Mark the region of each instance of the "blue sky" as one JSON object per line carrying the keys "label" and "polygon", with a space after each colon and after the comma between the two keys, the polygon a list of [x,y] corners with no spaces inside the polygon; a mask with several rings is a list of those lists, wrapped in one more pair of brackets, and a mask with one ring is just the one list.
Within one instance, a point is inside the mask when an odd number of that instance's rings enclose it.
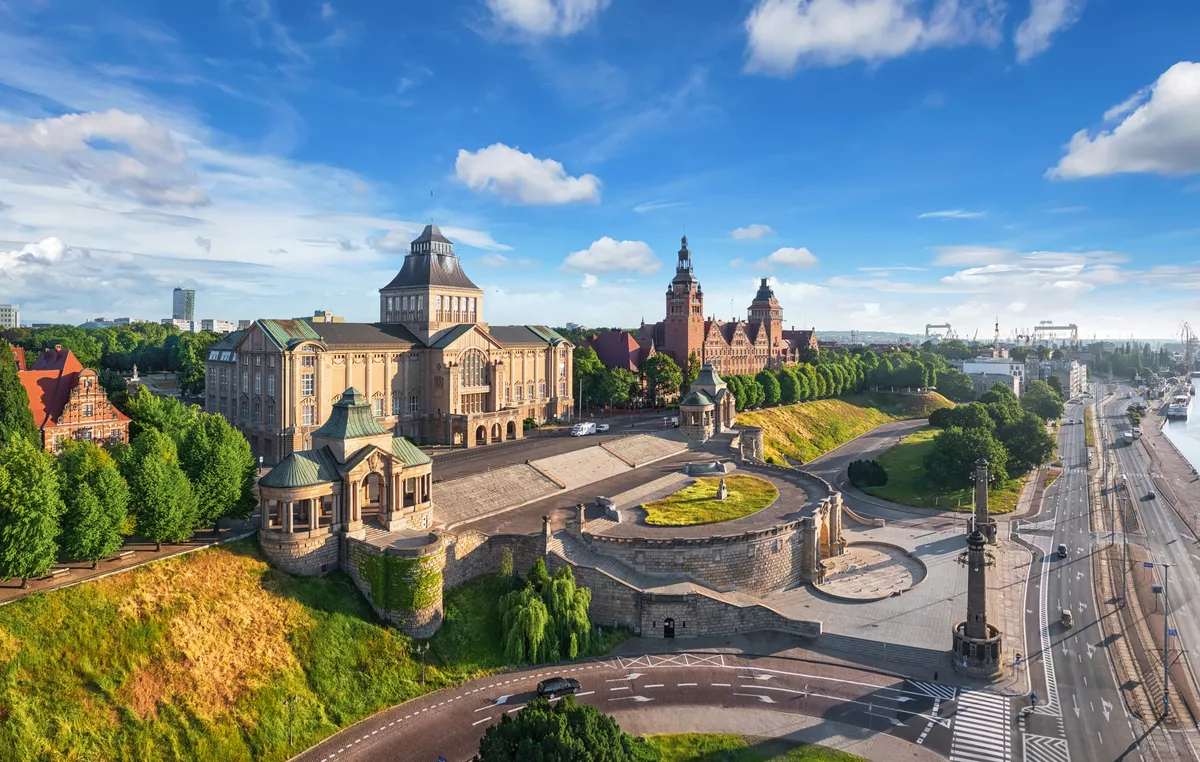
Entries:
{"label": "blue sky", "polygon": [[1182,0],[759,0],[644,3],[630,0],[469,0],[429,3],[281,0],[157,3],[0,0],[0,301],[21,303],[24,319],[79,322],[99,316],[164,317],[175,285],[196,287],[198,318],[291,317],[329,308],[351,320],[377,320],[377,291],[399,267],[407,243],[431,217],[452,237],[469,273],[486,291],[485,318],[491,322],[622,324],[659,319],[680,236],[687,233],[710,316],[743,315],[760,276],[774,279],[789,325],[921,332],[925,323],[951,322],[962,334],[989,333],[997,315],[1005,334],[1047,320],[1078,323],[1086,336],[1168,336],[1200,310],[1200,65],[1200,5]]}

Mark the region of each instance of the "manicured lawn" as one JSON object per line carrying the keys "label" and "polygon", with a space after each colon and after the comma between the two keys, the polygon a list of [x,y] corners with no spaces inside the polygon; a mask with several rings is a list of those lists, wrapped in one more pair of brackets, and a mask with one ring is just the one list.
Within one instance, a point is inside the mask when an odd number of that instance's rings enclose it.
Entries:
{"label": "manicured lawn", "polygon": [[[939,430],[929,427],[920,430],[902,440],[877,459],[888,474],[888,483],[881,487],[864,487],[862,492],[905,505],[952,510],[971,511],[973,507],[973,491],[969,488],[957,490],[940,490],[926,482],[923,459]],[[989,513],[1006,513],[1015,510],[1024,480],[1014,479],[989,489]]]}
{"label": "manicured lawn", "polygon": [[737,423],[764,429],[764,457],[769,462],[787,466],[786,458],[805,463],[883,424],[899,420],[928,417],[933,410],[954,405],[939,394],[909,395],[882,393],[869,393],[737,413]]}
{"label": "manicured lawn", "polygon": [[[445,595],[445,624],[431,642],[424,686],[412,639],[378,621],[348,576],[296,577],[268,568],[252,539],[150,564],[133,571],[70,588],[31,596],[0,608],[0,761],[45,759],[228,760],[283,760],[350,723],[396,703],[504,668],[496,600],[505,583],[494,577],[485,577]],[[605,646],[626,636],[605,628]],[[288,744],[289,724],[294,735],[294,747]]]}
{"label": "manicured lawn", "polygon": [[797,744],[780,740],[769,740],[761,741],[732,734],[681,734],[648,736],[647,742],[658,749],[662,756],[662,762],[864,762],[862,757],[820,746]]}
{"label": "manicured lawn", "polygon": [[754,476],[736,475],[726,476],[727,496],[725,500],[715,500],[721,477],[700,477],[692,484],[665,498],[642,506],[647,512],[646,523],[658,526],[685,526],[721,522],[743,517],[758,512],[772,503],[778,496],[778,489],[768,481]]}

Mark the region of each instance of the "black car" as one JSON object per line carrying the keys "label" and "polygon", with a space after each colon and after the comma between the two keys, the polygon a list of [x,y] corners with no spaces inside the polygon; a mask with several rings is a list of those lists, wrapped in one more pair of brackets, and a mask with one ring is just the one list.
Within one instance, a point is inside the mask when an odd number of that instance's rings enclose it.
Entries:
{"label": "black car", "polygon": [[1146,498],[1148,500],[1152,500],[1156,499],[1156,493],[1152,491],[1151,491],[1147,493]]}
{"label": "black car", "polygon": [[544,697],[552,697],[563,694],[574,694],[579,690],[580,684],[578,680],[572,678],[558,677],[554,677],[540,682],[537,687],[537,695]]}

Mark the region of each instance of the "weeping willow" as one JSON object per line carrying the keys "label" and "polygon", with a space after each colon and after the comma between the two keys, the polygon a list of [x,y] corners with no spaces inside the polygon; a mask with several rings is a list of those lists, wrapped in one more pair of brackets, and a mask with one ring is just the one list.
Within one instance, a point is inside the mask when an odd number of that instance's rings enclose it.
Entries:
{"label": "weeping willow", "polygon": [[501,596],[499,604],[506,658],[512,663],[535,663],[577,658],[589,652],[591,645],[591,625],[588,613],[592,595],[588,588],[577,586],[570,567],[562,567],[551,578],[542,559],[538,559],[528,574],[524,587]]}

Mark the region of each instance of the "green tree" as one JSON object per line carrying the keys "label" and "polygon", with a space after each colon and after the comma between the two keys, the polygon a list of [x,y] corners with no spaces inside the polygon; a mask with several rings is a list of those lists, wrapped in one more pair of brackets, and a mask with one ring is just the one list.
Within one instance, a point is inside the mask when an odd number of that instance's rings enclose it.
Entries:
{"label": "green tree", "polygon": [[218,414],[199,413],[196,420],[184,431],[179,449],[180,464],[192,485],[197,500],[196,525],[192,528],[215,527],[219,519],[225,517],[248,518],[256,504],[255,491],[257,465],[249,444],[243,435]]}
{"label": "green tree", "polygon": [[191,423],[195,420],[200,411],[198,406],[185,404],[174,398],[155,395],[144,386],[139,386],[134,393],[127,396],[122,402],[122,410],[132,419],[131,435],[135,438],[147,428],[154,428],[178,440]]}
{"label": "green tree", "polygon": [[500,598],[500,612],[504,641],[505,658],[512,663],[536,663],[549,660],[550,652],[547,636],[552,633],[550,626],[550,618],[544,602],[533,585],[529,585],[519,590],[513,590]]}
{"label": "green tree", "polygon": [[968,429],[951,427],[944,430],[935,437],[929,451],[925,454],[923,463],[927,479],[933,484],[943,488],[956,489],[971,486],[976,462],[980,458],[986,459],[995,478],[1001,481],[1007,479],[1007,453],[989,429],[981,427]]}
{"label": "green tree", "polygon": [[684,384],[689,385],[696,380],[701,369],[701,363],[697,353],[693,351],[689,353],[686,371],[684,375]]}
{"label": "green tree", "polygon": [[527,580],[539,594],[549,585],[551,579],[546,567],[544,559],[540,557],[535,560],[527,576]]}
{"label": "green tree", "polygon": [[591,706],[578,703],[573,696],[567,695],[552,705],[546,698],[533,699],[516,715],[502,713],[500,721],[488,727],[481,740],[474,762],[658,762],[662,757],[657,749],[623,732],[612,717]]}
{"label": "green tree", "polygon": [[1057,376],[1050,376],[1046,381],[1047,385],[1057,394],[1060,400],[1065,399],[1064,387],[1061,379]]}
{"label": "green tree", "polygon": [[13,360],[11,347],[7,341],[0,340],[0,446],[17,436],[23,437],[36,446],[40,443],[40,436],[29,405],[28,395],[20,380],[16,364]]}
{"label": "green tree", "polygon": [[59,518],[63,511],[58,479],[53,456],[36,446],[25,437],[15,436],[0,449],[0,580],[19,578],[24,589],[30,579],[44,575],[56,561],[58,549]]}
{"label": "green tree", "polygon": [[802,389],[799,380],[794,372],[789,368],[785,367],[780,369],[776,376],[780,390],[780,402],[783,404],[793,404],[799,402],[802,397]]}
{"label": "green tree", "polygon": [[781,396],[781,386],[775,374],[768,369],[764,369],[755,376],[755,379],[762,388],[764,392],[764,405],[773,406],[779,404]]}
{"label": "green tree", "polygon": [[1049,461],[1055,452],[1055,442],[1042,419],[1035,414],[1027,411],[1017,420],[999,428],[996,434],[1008,454],[1008,475],[1026,472]]}
{"label": "green tree", "polygon": [[670,356],[663,353],[658,353],[642,361],[639,367],[639,371],[646,385],[647,391],[647,396],[651,399],[654,406],[658,405],[661,397],[673,394],[682,386],[683,377],[680,368]]}
{"label": "green tree", "polygon": [[191,484],[180,466],[174,443],[156,428],[147,428],[134,441],[119,461],[130,489],[131,503],[136,519],[139,534],[156,543],[156,549],[161,549],[162,542],[181,542],[189,537],[195,524],[196,512],[196,501]]}
{"label": "green tree", "polygon": [[938,371],[936,383],[938,392],[952,401],[957,402],[969,402],[975,398],[974,384],[968,375],[955,368],[949,368]]}
{"label": "green tree", "polygon": [[580,397],[584,404],[595,401],[597,397],[597,386],[604,367],[593,348],[587,345],[577,345],[573,351],[573,376],[574,390]]}
{"label": "green tree", "polygon": [[62,542],[64,550],[73,559],[91,562],[95,569],[99,560],[112,555],[122,544],[129,522],[128,508],[130,500],[130,491],[113,458],[102,448],[90,442],[68,441],[58,461],[61,478],[61,493],[65,509],[62,519]]}
{"label": "green tree", "polygon": [[1020,406],[1023,410],[1033,413],[1045,421],[1058,419],[1064,414],[1064,406],[1062,400],[1045,381],[1035,380],[1030,382],[1020,400]]}
{"label": "green tree", "polygon": [[950,408],[942,408],[935,411],[930,416],[929,420],[931,425],[943,429],[953,427],[964,429],[982,427],[992,431],[997,426],[983,404],[968,404]]}
{"label": "green tree", "polygon": [[588,611],[591,601],[591,590],[577,585],[570,567],[564,566],[558,569],[543,591],[543,597],[556,637],[559,658],[576,659],[581,648],[585,651],[588,649],[591,627]]}
{"label": "green tree", "polygon": [[615,367],[604,372],[600,379],[598,396],[602,404],[613,406],[623,405],[640,394],[640,386],[637,377],[627,369],[620,367]]}

